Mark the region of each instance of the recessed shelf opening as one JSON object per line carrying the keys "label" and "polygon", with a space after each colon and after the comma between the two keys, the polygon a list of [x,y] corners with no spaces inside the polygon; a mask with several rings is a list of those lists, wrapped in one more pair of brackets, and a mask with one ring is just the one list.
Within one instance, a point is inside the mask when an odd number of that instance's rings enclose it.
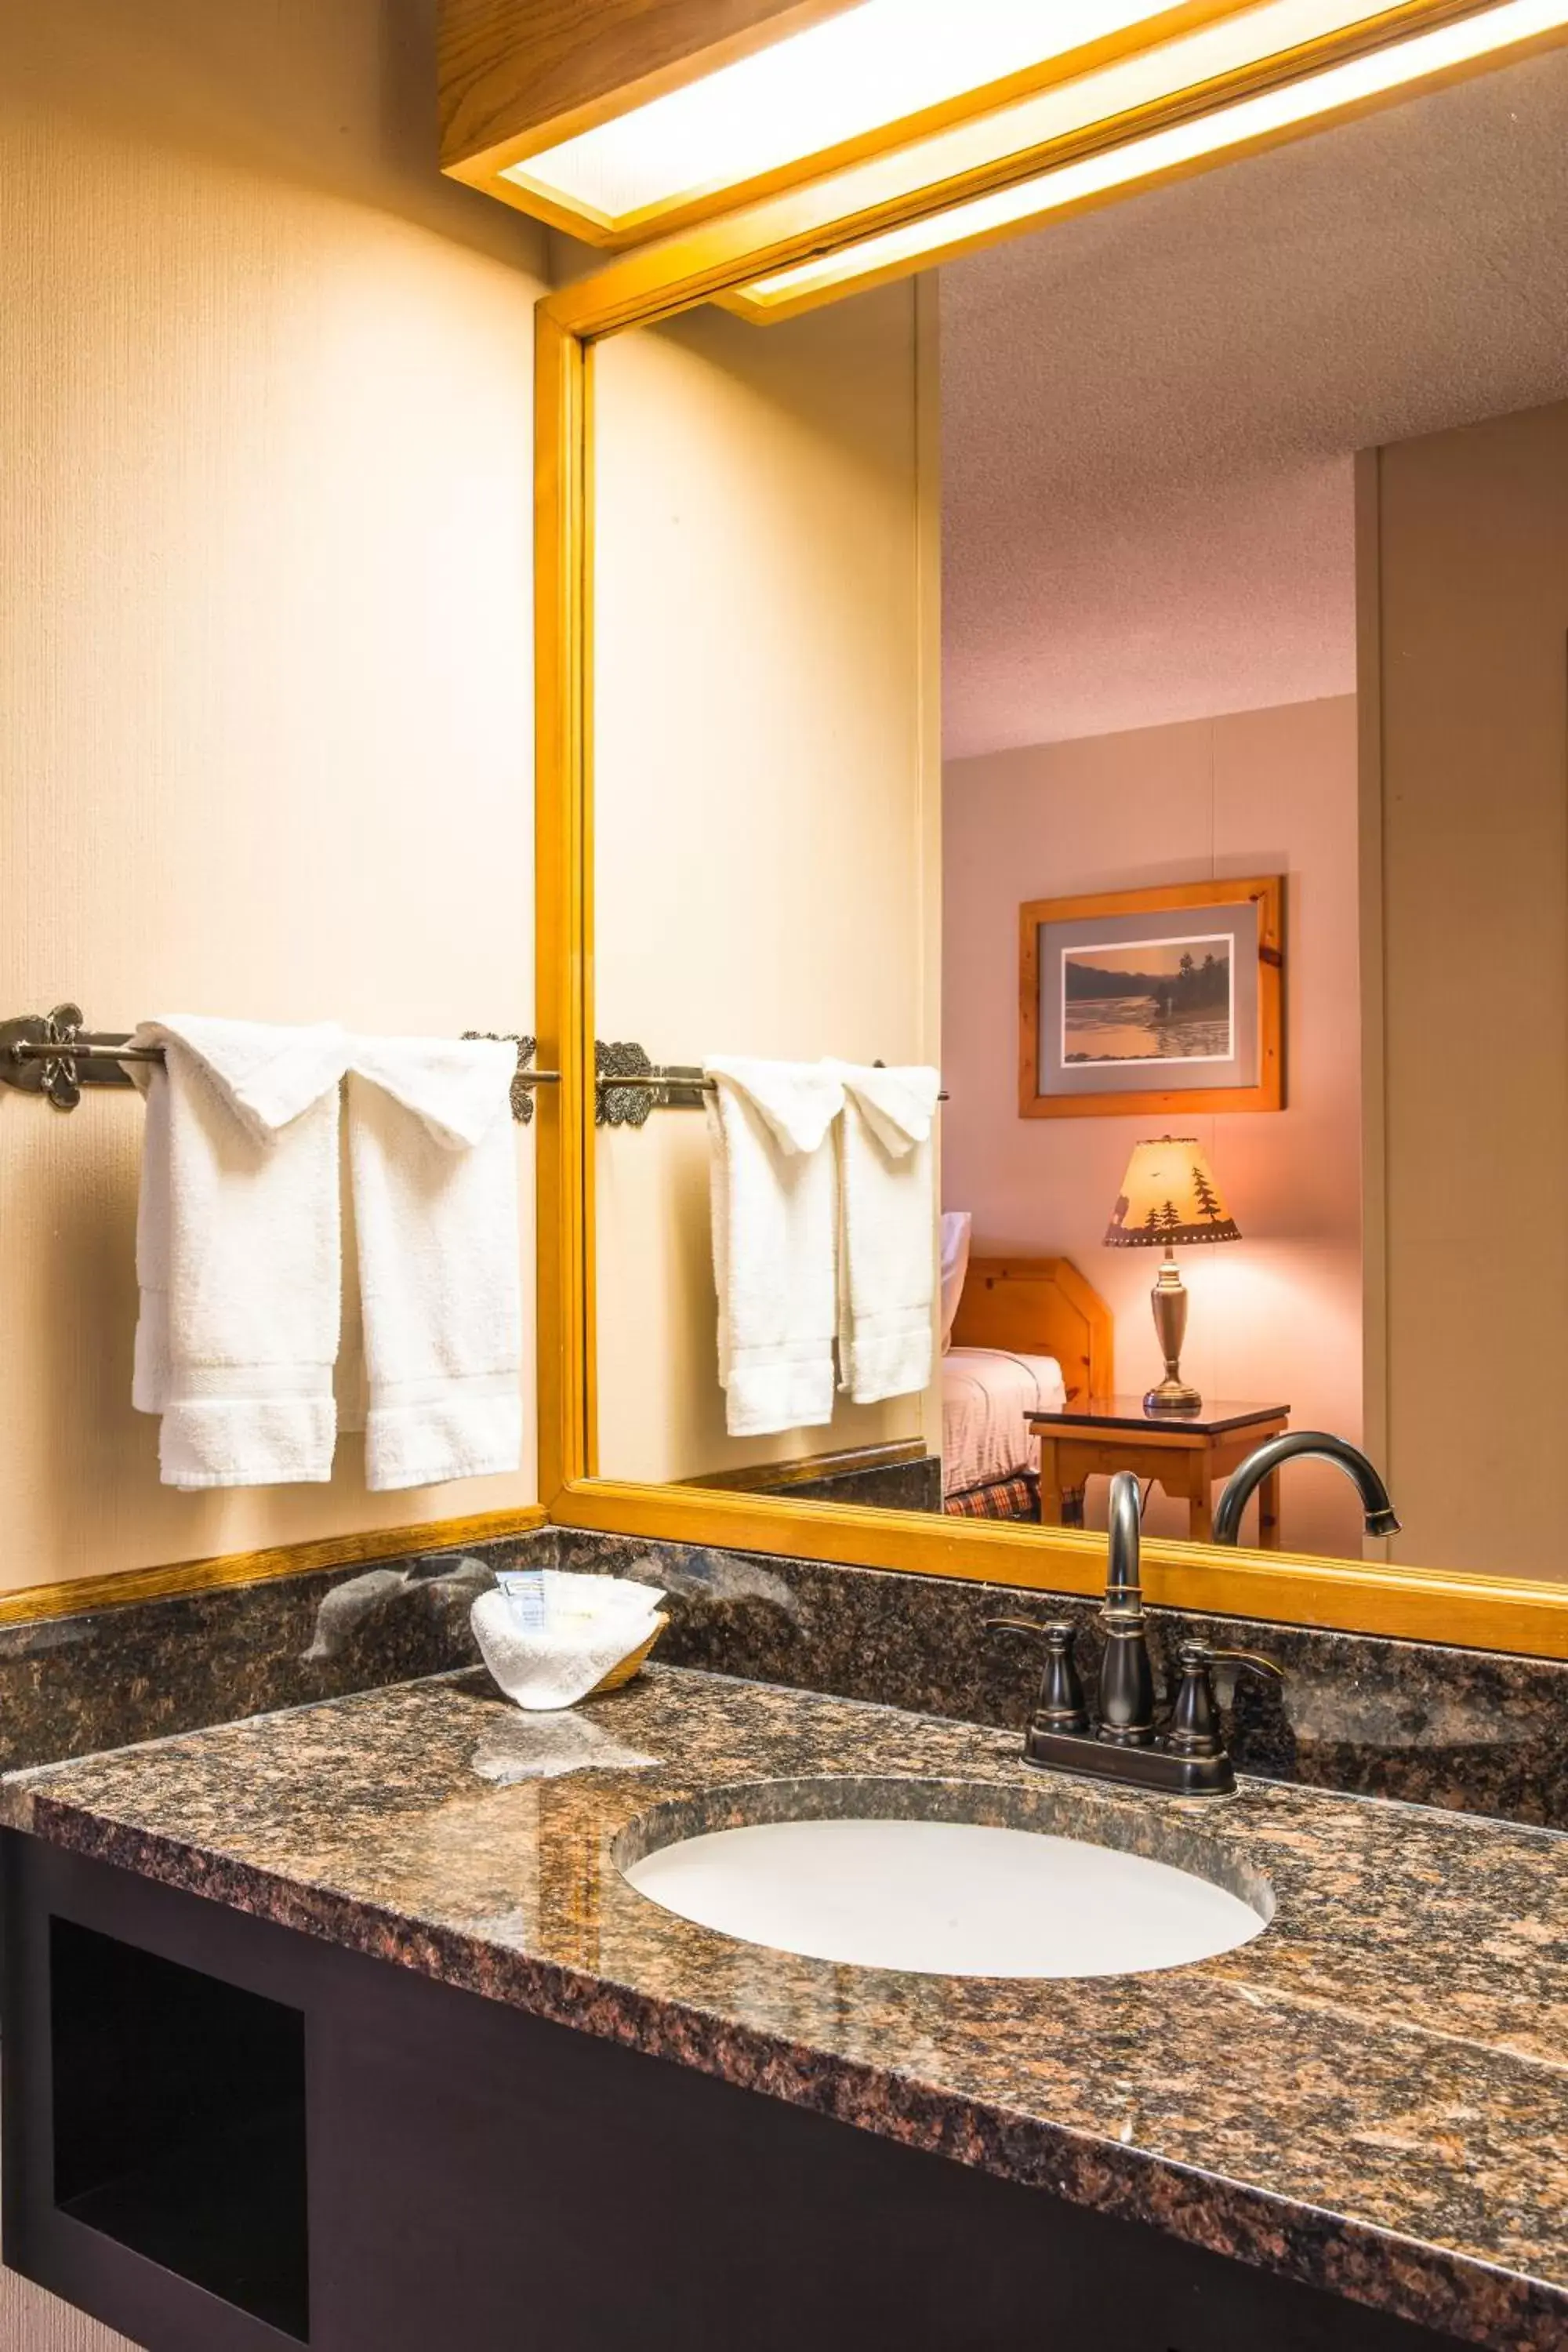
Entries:
{"label": "recessed shelf opening", "polygon": [[304,2017],[300,2011],[57,1916],[50,1923],[51,2055],[55,2137],[55,2201],[61,2211],[304,2343],[309,2339]]}

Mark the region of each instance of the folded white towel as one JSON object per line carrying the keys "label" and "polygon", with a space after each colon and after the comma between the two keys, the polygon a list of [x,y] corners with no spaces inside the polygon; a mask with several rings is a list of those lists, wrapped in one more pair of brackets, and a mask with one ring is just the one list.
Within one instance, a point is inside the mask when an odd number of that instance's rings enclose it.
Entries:
{"label": "folded white towel", "polygon": [[713,1255],[719,1308],[719,1377],[726,1393],[726,1427],[732,1435],[752,1435],[826,1424],[832,1418],[834,1397],[836,1193],[834,1155],[826,1139],[843,1104],[843,1087],[825,1067],[722,1056],[703,1063],[717,1089],[708,1097]]}
{"label": "folded white towel", "polygon": [[838,1312],[840,1384],[855,1402],[867,1403],[924,1390],[932,1379],[937,1222],[932,1127],[941,1082],[938,1072],[929,1067],[882,1068],[834,1062],[825,1066],[845,1088],[846,1108],[838,1131],[840,1225]]}
{"label": "folded white towel", "polygon": [[349,1151],[368,1387],[365,1420],[367,1485],[375,1491],[517,1470],[522,1449],[521,1277],[516,1140],[509,1106],[516,1049],[503,1041],[354,1037],[350,1050]]}
{"label": "folded white towel", "polygon": [[338,1191],[339,1087],[349,1041],[333,1024],[297,1028],[170,1014],[141,1024],[133,1042],[164,1047],[164,1064],[131,1065],[147,1099],[136,1240],[141,1312],[135,1339],[134,1406],[162,1416],[161,1474],[164,1483],[186,1489],[323,1481],[330,1479],[336,1426],[331,1372],[337,1350],[341,1265]]}

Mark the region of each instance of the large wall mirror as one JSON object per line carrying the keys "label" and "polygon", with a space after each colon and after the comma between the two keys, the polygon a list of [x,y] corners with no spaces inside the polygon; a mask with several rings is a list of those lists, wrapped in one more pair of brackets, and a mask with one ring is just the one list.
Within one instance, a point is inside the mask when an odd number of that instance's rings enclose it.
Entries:
{"label": "large wall mirror", "polygon": [[[1273,1430],[1327,1429],[1362,1446],[1386,1480],[1403,1531],[1368,1537],[1361,1496],[1335,1468],[1303,1459],[1254,1496],[1238,1531],[1245,1553],[1357,1563],[1368,1576],[1552,1580],[1568,1574],[1556,1530],[1568,1239],[1557,1205],[1568,1149],[1568,54],[1552,51],[762,326],[730,295],[595,342],[588,456],[593,613],[582,727],[591,743],[593,982],[585,1034],[691,1071],[715,1055],[941,1071],[930,1154],[946,1279],[931,1285],[930,1354],[869,1402],[836,1385],[800,1412],[742,1411],[723,1385],[710,1108],[695,1086],[605,1092],[583,1168],[593,1277],[583,1464],[618,1487],[679,1491],[700,1535],[704,1498],[744,1496],[1038,1531],[1102,1528],[1109,1473],[1138,1472],[1151,1536],[1205,1545],[1228,1469]],[[1189,1301],[1178,1376],[1202,1402],[1180,1414],[1143,1405],[1170,1371],[1150,1288],[1169,1261]]]}

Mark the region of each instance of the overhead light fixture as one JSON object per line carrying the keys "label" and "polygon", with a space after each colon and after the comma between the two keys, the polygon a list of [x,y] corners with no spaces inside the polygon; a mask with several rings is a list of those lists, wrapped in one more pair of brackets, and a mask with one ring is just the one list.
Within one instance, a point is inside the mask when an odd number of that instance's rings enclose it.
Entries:
{"label": "overhead light fixture", "polygon": [[859,0],[857,5],[501,169],[500,176],[561,221],[600,241],[618,243],[676,225],[721,201],[729,205],[938,127],[958,113],[1009,100],[1047,78],[1092,67],[1135,41],[1138,47],[1237,11],[1234,0]]}
{"label": "overhead light fixture", "polygon": [[[1415,90],[1461,77],[1487,62],[1561,39],[1568,30],[1568,0],[1490,0],[1490,4],[1401,35],[1394,11],[1390,37],[1359,54],[1125,139],[829,253],[761,277],[723,297],[728,306],[760,322],[784,320],[833,299],[946,261],[1041,222],[1290,138],[1336,117],[1344,119]],[[1155,101],[1154,79],[1162,67],[1211,61],[1227,50],[1232,71],[1249,36],[1258,60],[1289,22],[1315,18],[1317,37],[1368,19],[1365,7],[1335,7],[1331,0],[1280,0],[1248,16],[1007,110],[986,128],[1020,147],[1074,138]],[[1163,94],[1172,100],[1200,92],[1205,76],[1171,82]]]}

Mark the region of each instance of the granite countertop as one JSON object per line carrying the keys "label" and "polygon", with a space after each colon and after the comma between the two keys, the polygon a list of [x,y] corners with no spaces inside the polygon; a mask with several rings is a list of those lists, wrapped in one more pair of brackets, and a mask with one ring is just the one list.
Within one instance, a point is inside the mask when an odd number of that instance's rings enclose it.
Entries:
{"label": "granite countertop", "polygon": [[[1023,1767],[1017,1735],[698,1673],[659,1669],[566,1717],[522,1717],[475,1672],[401,1685],[14,1776],[0,1785],[5,1819],[56,1843],[487,1995],[1385,2309],[1499,2352],[1558,2352],[1568,2340],[1568,1838],[1554,1832],[1253,1780],[1232,1801],[1205,1805],[1097,1788]],[[927,1778],[980,1785],[986,1794],[952,1806],[1191,1863],[1240,1893],[1266,1880],[1278,1905],[1268,1930],[1234,1952],[1175,1970],[1106,1980],[966,1979],[837,1966],[742,1944],[669,1914],[634,1893],[616,1866],[648,1842],[635,1825],[654,1807],[700,1827],[765,1814],[765,1803],[711,1801],[714,1790],[824,1775],[883,1784]]]}

